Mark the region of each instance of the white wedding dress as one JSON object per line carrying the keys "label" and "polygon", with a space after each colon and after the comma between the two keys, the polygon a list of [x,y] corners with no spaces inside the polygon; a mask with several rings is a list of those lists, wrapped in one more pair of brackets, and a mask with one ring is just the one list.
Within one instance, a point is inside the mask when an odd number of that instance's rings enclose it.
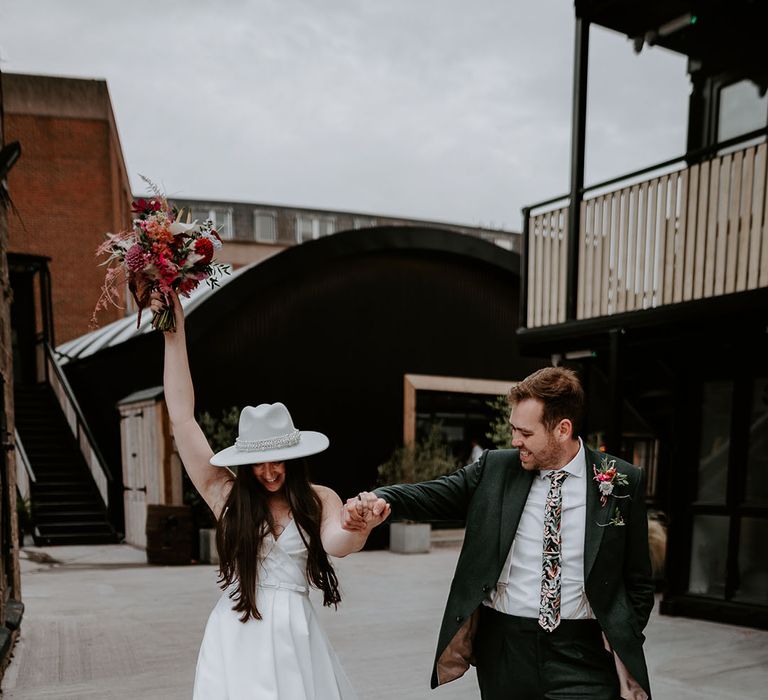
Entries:
{"label": "white wedding dress", "polygon": [[306,574],[307,551],[295,522],[292,518],[277,540],[269,533],[262,542],[267,552],[261,559],[257,604],[262,620],[249,619],[245,624],[239,621],[240,614],[232,610],[233,603],[226,589],[209,617],[198,658],[193,700],[356,700],[356,696],[320,624],[309,598]]}

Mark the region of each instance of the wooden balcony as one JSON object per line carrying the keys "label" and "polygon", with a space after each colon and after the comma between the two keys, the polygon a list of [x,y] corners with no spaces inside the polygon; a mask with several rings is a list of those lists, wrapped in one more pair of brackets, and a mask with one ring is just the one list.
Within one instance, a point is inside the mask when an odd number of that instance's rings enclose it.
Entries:
{"label": "wooden balcony", "polygon": [[[618,189],[585,198],[581,203],[578,241],[575,319],[604,317],[768,287],[768,223],[766,163],[768,145],[760,143]],[[569,244],[568,206],[529,216],[527,223],[526,258],[527,297],[526,328],[539,328],[574,320],[567,317],[567,292],[573,281],[568,279],[567,249]]]}

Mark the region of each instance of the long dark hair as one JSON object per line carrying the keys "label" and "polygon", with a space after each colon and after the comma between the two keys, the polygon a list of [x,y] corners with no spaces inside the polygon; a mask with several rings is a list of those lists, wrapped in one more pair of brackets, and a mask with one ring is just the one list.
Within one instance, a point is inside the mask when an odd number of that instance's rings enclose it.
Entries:
{"label": "long dark hair", "polygon": [[[229,596],[234,602],[233,610],[241,614],[240,621],[245,623],[252,617],[259,621],[262,617],[256,605],[259,559],[265,537],[275,526],[268,504],[266,491],[253,474],[253,468],[249,465],[237,468],[237,472],[217,525],[216,539],[220,563],[218,584],[224,589],[233,584],[237,584]],[[337,606],[341,599],[336,573],[322,546],[320,535],[322,503],[310,483],[305,460],[285,462],[285,494],[300,535],[308,551],[306,571],[309,582],[324,593],[324,606]]]}

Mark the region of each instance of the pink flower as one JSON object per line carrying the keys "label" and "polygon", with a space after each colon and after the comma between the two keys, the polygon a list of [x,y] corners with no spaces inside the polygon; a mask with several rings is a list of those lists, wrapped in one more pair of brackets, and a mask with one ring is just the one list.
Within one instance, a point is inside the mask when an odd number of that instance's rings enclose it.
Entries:
{"label": "pink flower", "polygon": [[136,243],[125,253],[125,265],[130,272],[139,272],[146,266],[146,257],[144,252],[142,246]]}
{"label": "pink flower", "polygon": [[608,497],[613,495],[615,485],[628,485],[627,476],[619,472],[615,465],[615,460],[608,460],[608,456],[603,456],[600,468],[593,464],[594,479],[598,482],[599,493],[602,506],[606,506]]}
{"label": "pink flower", "polygon": [[176,280],[179,272],[178,268],[174,263],[167,259],[164,255],[160,254],[157,258],[155,263],[159,273],[161,284],[170,287]]}

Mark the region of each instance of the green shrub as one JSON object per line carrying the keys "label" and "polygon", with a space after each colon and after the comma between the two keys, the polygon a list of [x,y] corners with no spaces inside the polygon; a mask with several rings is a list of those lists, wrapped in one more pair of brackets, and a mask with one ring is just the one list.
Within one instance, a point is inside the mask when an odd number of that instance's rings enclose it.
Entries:
{"label": "green shrub", "polygon": [[510,415],[510,408],[506,395],[500,395],[495,399],[486,403],[494,412],[494,417],[489,426],[489,430],[486,435],[493,443],[496,448],[501,449],[507,449],[511,447],[512,439],[512,433],[509,421]]}
{"label": "green shrub", "polygon": [[201,413],[198,421],[213,451],[217,452],[233,445],[238,433],[240,410],[238,407],[233,406],[223,410],[217,417],[208,412]]}
{"label": "green shrub", "polygon": [[433,479],[455,471],[459,466],[453,456],[449,447],[445,442],[442,436],[441,425],[433,424],[425,438],[417,441],[413,444],[400,447],[395,450],[389,460],[378,467],[378,475],[379,485],[387,485],[399,483],[416,483]]}
{"label": "green shrub", "polygon": [[[238,433],[240,409],[234,406],[223,410],[216,416],[208,412],[201,413],[197,419],[214,453],[233,445]],[[193,521],[197,528],[210,528],[215,526],[215,520],[212,512],[195,488],[185,470],[183,474],[183,503],[192,507]]]}

